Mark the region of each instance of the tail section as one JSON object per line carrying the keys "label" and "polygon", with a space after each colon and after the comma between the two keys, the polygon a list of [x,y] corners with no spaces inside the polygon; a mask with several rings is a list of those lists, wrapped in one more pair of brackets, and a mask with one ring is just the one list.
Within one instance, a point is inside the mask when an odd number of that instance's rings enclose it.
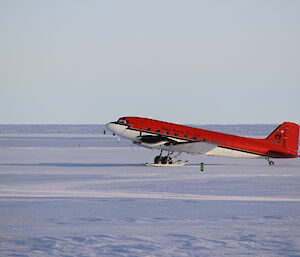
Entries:
{"label": "tail section", "polygon": [[267,140],[272,143],[284,148],[284,152],[288,154],[295,155],[295,157],[298,156],[299,133],[299,125],[289,122],[284,122],[275,129],[266,139]]}

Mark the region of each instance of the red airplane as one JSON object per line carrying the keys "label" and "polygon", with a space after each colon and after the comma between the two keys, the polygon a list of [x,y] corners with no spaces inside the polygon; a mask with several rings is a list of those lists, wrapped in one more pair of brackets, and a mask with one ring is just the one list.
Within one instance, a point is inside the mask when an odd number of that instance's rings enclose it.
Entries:
{"label": "red airplane", "polygon": [[[118,121],[105,124],[108,129],[118,136],[132,140],[136,144],[144,147],[161,150],[160,155],[156,156],[154,160],[154,164],[162,165],[174,163],[172,155],[175,152],[182,153],[182,152],[214,156],[248,158],[265,158],[271,166],[275,163],[269,158],[295,158],[300,157],[298,154],[299,132],[299,127],[296,123],[285,122],[280,125],[265,139],[260,139],[244,137],[216,132],[157,120],[147,118],[135,117],[122,117]],[[162,156],[163,151],[167,151],[167,156]]]}

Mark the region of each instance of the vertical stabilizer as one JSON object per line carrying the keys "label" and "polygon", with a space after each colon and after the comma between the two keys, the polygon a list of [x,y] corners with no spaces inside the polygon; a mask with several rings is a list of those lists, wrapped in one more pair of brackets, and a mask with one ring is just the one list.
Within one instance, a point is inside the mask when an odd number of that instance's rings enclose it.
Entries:
{"label": "vertical stabilizer", "polygon": [[266,139],[270,142],[275,144],[283,148],[288,154],[297,155],[298,155],[299,134],[299,125],[289,122],[284,122],[273,131]]}

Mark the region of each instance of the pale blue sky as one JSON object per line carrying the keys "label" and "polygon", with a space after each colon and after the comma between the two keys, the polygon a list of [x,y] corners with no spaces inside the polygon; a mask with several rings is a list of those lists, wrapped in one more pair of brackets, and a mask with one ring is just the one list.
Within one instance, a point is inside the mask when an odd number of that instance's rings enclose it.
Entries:
{"label": "pale blue sky", "polygon": [[215,123],[279,123],[283,121],[292,121],[300,123],[299,101],[300,87],[300,1],[284,0],[280,1],[244,0],[167,1],[163,0],[141,1],[120,1],[28,0],[0,0],[0,123],[46,124],[51,123],[64,124],[105,123],[123,116],[142,116],[176,122],[200,124]]}

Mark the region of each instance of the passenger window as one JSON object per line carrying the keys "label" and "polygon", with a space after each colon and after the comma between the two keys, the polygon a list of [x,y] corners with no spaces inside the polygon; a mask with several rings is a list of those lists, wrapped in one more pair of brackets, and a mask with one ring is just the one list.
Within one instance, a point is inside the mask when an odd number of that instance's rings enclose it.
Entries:
{"label": "passenger window", "polygon": [[171,133],[167,131],[166,133],[165,131],[165,134],[169,134]]}
{"label": "passenger window", "polygon": [[156,132],[160,132],[160,130],[156,130]]}

